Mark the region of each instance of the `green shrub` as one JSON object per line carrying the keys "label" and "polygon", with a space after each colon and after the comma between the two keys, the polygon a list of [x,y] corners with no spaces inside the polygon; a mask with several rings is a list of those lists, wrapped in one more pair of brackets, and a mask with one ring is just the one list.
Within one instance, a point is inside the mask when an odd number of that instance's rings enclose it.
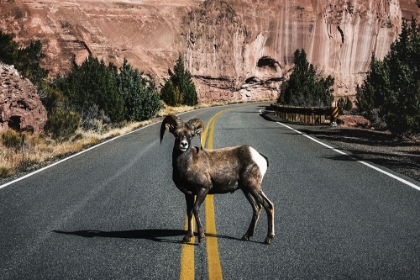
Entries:
{"label": "green shrub", "polygon": [[9,129],[9,130],[2,134],[2,142],[5,147],[15,149],[13,150],[18,151],[24,144],[26,140],[26,134],[19,133],[11,129]]}
{"label": "green shrub", "polygon": [[118,93],[124,98],[124,107],[125,119],[129,121],[142,121],[154,117],[160,109],[161,106],[160,99],[153,77],[144,75],[134,68],[124,58],[124,63],[120,69],[120,73],[116,75]]}
{"label": "green shrub", "polygon": [[118,122],[124,120],[124,100],[117,90],[116,75],[116,68],[112,65],[106,66],[104,61],[100,61],[96,58],[90,56],[79,66],[74,64],[71,72],[65,77],[57,77],[55,83],[67,98],[71,107],[81,115],[91,107],[95,105],[99,106],[99,109],[104,111],[105,115],[109,116],[112,122]]}
{"label": "green shrub", "polygon": [[48,71],[40,67],[40,60],[46,56],[42,52],[42,45],[39,41],[31,42],[29,46],[25,48],[20,47],[17,43],[13,41],[12,35],[5,34],[0,31],[0,61],[10,65],[14,65],[15,67],[24,77],[29,79],[33,84],[37,85],[44,79],[48,76]]}
{"label": "green shrub", "polygon": [[333,93],[334,78],[330,75],[326,78],[319,77],[319,75],[313,65],[307,61],[305,51],[303,50],[296,50],[294,54],[294,67],[293,72],[290,76],[289,80],[283,82],[280,90],[280,94],[278,99],[278,103],[296,106],[315,106],[317,107],[330,106],[333,100],[332,91]]}
{"label": "green shrub", "polygon": [[339,114],[341,115],[342,114],[346,111],[347,112],[351,111],[353,107],[353,105],[349,97],[346,97],[346,99],[342,98],[344,97],[339,97],[341,98],[337,101],[337,106],[339,110]]}
{"label": "green shrub", "polygon": [[9,176],[12,172],[11,168],[1,167],[0,168],[0,178],[5,178]]}
{"label": "green shrub", "polygon": [[412,18],[410,27],[405,19],[403,20],[401,32],[397,40],[391,44],[389,53],[380,61],[372,54],[369,72],[361,85],[356,87],[357,106],[361,113],[371,117],[370,121],[388,125],[387,128],[392,132],[399,135],[410,134],[416,134],[420,132],[420,69],[419,65],[420,57],[420,25],[417,25],[416,19]]}
{"label": "green shrub", "polygon": [[49,113],[47,122],[45,130],[48,134],[49,132],[53,138],[58,139],[67,139],[74,134],[79,126],[80,120],[81,119],[79,114],[75,112],[60,109],[56,109]]}
{"label": "green shrub", "polygon": [[167,104],[171,106],[175,106],[184,105],[192,106],[196,105],[198,100],[197,95],[196,89],[192,79],[191,73],[185,69],[183,59],[180,55],[174,67],[174,72],[170,71],[170,78],[165,84],[161,91],[161,99]]}

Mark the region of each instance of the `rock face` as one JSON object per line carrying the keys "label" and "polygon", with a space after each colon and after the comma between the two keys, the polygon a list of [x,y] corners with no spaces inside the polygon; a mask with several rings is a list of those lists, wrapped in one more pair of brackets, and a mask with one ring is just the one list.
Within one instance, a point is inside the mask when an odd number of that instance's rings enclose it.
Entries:
{"label": "rock face", "polygon": [[4,32],[15,34],[18,41],[25,45],[31,40],[41,40],[47,57],[44,67],[48,68],[51,74],[64,73],[70,69],[73,60],[80,64],[89,54],[120,66],[124,58],[141,71],[154,75],[160,83],[168,75],[167,70],[173,67],[179,54],[183,55],[186,63],[195,80],[201,101],[222,100],[238,100],[260,98],[276,98],[282,80],[289,75],[293,65],[293,54],[296,49],[304,49],[310,62],[324,75],[332,75],[336,80],[335,93],[337,97],[355,95],[355,85],[364,78],[372,53],[379,58],[384,57],[400,31],[402,17],[420,19],[419,1],[409,0],[311,0],[289,1],[255,0],[145,0],[141,1],[127,0],[112,1],[98,0],[77,0],[71,1],[45,0],[41,1],[9,0],[0,2],[0,29]]}
{"label": "rock face", "polygon": [[14,67],[0,63],[0,132],[7,130],[9,127],[19,131],[30,131],[37,135],[43,130],[47,120],[47,112],[42,104],[36,88],[28,79],[23,79]]}

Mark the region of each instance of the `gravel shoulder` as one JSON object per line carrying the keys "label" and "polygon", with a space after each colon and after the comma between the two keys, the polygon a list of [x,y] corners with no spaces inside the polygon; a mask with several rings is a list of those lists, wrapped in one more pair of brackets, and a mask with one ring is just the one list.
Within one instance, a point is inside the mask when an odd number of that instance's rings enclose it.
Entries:
{"label": "gravel shoulder", "polygon": [[[340,126],[334,127],[327,125],[311,125],[292,123],[287,123],[292,127],[304,133],[312,136],[334,147],[351,153],[356,158],[370,162],[376,165],[385,167],[393,171],[397,172],[417,181],[420,181],[420,139],[401,139],[394,136],[388,132],[384,132],[367,129]],[[282,121],[269,112],[267,112],[262,116],[272,121]]]}

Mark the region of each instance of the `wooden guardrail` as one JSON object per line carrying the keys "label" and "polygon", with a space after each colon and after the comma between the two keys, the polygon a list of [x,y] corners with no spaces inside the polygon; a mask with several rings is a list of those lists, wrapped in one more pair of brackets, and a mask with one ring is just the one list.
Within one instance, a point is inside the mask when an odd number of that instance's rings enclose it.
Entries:
{"label": "wooden guardrail", "polygon": [[276,116],[286,121],[293,122],[299,122],[311,124],[329,124],[334,125],[336,120],[338,116],[338,107],[302,107],[282,105],[275,104],[271,104],[267,109],[273,111]]}

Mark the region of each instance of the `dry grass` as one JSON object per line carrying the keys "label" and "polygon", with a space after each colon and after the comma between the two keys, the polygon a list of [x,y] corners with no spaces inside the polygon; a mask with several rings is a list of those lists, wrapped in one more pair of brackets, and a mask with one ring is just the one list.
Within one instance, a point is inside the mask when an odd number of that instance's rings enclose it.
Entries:
{"label": "dry grass", "polygon": [[171,107],[164,104],[162,108],[155,119],[141,122],[126,123],[118,127],[110,129],[108,128],[100,129],[100,132],[90,131],[86,131],[79,129],[73,137],[64,141],[56,140],[47,136],[35,136],[23,133],[16,133],[16,136],[21,140],[17,146],[6,146],[0,135],[0,178],[6,178],[20,172],[26,172],[34,170],[47,165],[57,160],[92,146],[110,138],[125,134],[138,128],[152,123],[157,121],[163,117],[170,114],[177,114],[183,112],[190,111],[194,109],[225,105],[230,104],[227,102],[218,102],[210,104],[199,104],[194,107],[189,106]]}

